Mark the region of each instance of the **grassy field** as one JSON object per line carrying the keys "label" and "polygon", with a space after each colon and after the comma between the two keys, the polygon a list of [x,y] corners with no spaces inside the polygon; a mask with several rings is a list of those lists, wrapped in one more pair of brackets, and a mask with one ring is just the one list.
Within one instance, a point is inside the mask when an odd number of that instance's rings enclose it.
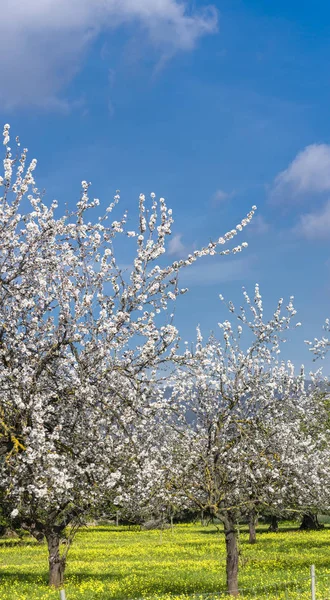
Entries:
{"label": "grassy field", "polygon": [[[178,525],[172,531],[164,531],[161,538],[160,533],[155,531],[147,532],[131,531],[123,527],[102,526],[81,530],[69,554],[65,588],[68,600],[100,600],[151,597],[161,597],[165,600],[194,594],[198,596],[215,594],[220,595],[224,588],[224,572],[225,566],[224,539],[214,526]],[[318,599],[330,598],[330,529],[309,533],[300,532],[287,524],[276,534],[270,534],[259,528],[258,543],[254,546],[248,545],[246,528],[242,528],[240,535],[241,561],[240,574],[240,585],[243,589],[242,597],[263,599],[310,598],[309,587],[309,565],[315,564],[317,573],[322,577],[318,583]],[[29,538],[23,541],[0,539],[0,600],[56,600],[60,593],[47,589],[47,556],[45,544],[39,545]],[[285,589],[280,584],[291,580],[300,582]],[[248,592],[245,588],[254,588],[254,592]]]}

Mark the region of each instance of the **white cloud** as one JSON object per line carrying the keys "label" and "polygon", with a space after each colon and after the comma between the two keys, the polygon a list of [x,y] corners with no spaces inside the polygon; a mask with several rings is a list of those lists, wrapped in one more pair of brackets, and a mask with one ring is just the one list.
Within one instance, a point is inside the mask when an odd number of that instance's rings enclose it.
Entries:
{"label": "white cloud", "polygon": [[313,144],[308,146],[296,156],[289,166],[276,177],[271,192],[271,200],[274,202],[291,202],[299,200],[303,196],[318,193],[322,193],[330,190],[330,145],[326,144]]}
{"label": "white cloud", "polygon": [[232,194],[231,194],[220,189],[218,189],[214,194],[212,198],[213,204],[216,206],[226,201]]}
{"label": "white cloud", "polygon": [[109,32],[122,25],[137,24],[142,28],[143,35],[157,48],[168,55],[179,49],[191,50],[200,36],[215,32],[217,28],[217,13],[215,7],[209,7],[199,11],[188,10],[188,2],[175,0],[2,0],[0,11],[0,60],[1,82],[0,100],[3,108],[32,105],[67,110],[69,104],[58,96],[79,70],[85,53],[95,38],[102,32]]}
{"label": "white cloud", "polygon": [[268,232],[269,230],[269,223],[265,220],[263,216],[259,214],[255,215],[257,216],[254,216],[251,222],[246,230],[247,234],[251,231],[252,235],[262,235]]}
{"label": "white cloud", "polygon": [[182,234],[175,234],[170,240],[168,250],[168,254],[171,255],[182,256],[186,251],[185,245],[182,242]]}
{"label": "white cloud", "polygon": [[210,285],[231,281],[244,280],[251,277],[251,266],[253,259],[249,258],[236,258],[219,257],[218,262],[213,256],[208,263],[204,258],[203,263],[196,264],[186,268],[181,271],[179,279],[180,286]]}
{"label": "white cloud", "polygon": [[295,232],[304,237],[311,240],[317,239],[318,240],[329,240],[330,228],[330,200],[325,204],[325,205],[320,211],[303,215],[301,216],[298,224],[295,229]]}

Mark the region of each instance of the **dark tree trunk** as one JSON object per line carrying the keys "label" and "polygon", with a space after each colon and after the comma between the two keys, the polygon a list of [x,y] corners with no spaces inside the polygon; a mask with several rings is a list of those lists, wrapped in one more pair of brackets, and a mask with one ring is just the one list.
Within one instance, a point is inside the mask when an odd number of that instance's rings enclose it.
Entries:
{"label": "dark tree trunk", "polygon": [[319,522],[318,519],[317,514],[312,513],[310,512],[306,512],[303,516],[302,522],[300,528],[302,530],[318,530],[322,528],[322,526]]}
{"label": "dark tree trunk", "polygon": [[278,532],[278,517],[276,516],[272,516],[271,518],[271,522],[268,531],[271,532]]}
{"label": "dark tree trunk", "polygon": [[44,541],[45,534],[44,533],[44,529],[41,523],[28,522],[22,521],[20,524],[20,528],[27,531],[40,543]]}
{"label": "dark tree trunk", "polygon": [[249,515],[249,543],[251,544],[255,544],[257,540],[256,539],[256,528],[257,518],[256,514],[254,510],[252,510]]}
{"label": "dark tree trunk", "polygon": [[224,520],[224,528],[226,547],[226,567],[227,589],[230,595],[234,596],[238,596],[238,564],[239,558],[237,538],[237,531],[235,526],[235,522],[231,515],[227,514]]}
{"label": "dark tree trunk", "polygon": [[59,533],[53,531],[46,534],[47,542],[48,546],[49,566],[49,585],[58,588],[63,585],[64,578],[65,564],[66,563],[65,558],[60,556],[60,537]]}

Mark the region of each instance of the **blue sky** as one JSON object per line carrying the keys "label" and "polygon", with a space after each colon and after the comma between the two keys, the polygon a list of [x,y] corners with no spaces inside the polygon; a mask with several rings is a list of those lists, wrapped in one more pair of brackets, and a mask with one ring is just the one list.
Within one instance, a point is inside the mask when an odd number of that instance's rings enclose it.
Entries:
{"label": "blue sky", "polygon": [[106,205],[118,187],[121,191],[121,206],[130,210],[133,226],[139,192],[157,192],[173,209],[175,220],[172,255],[199,246],[236,225],[254,203],[258,205],[258,217],[239,239],[250,243],[247,250],[239,256],[205,259],[184,273],[182,283],[190,288],[189,296],[182,297],[176,307],[176,320],[184,339],[192,340],[197,322],[205,335],[227,316],[219,300],[219,293],[239,304],[243,285],[252,293],[255,282],[259,282],[266,306],[271,311],[279,297],[293,294],[303,328],[290,336],[290,344],[283,355],[311,367],[312,363],[302,340],[320,335],[322,323],[330,313],[330,117],[330,7],[325,1],[312,3],[280,0],[216,1],[211,5],[199,0],[188,2],[174,0],[30,0],[26,2],[3,0],[0,27],[0,114],[38,160],[37,183],[46,189],[49,200],[57,198],[61,208],[78,200],[81,179],[93,181],[93,194]]}

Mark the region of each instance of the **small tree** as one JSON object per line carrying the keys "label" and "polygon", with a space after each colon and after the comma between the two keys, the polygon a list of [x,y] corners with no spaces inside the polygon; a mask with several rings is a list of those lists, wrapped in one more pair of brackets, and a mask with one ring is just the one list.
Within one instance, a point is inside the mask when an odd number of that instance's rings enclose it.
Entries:
{"label": "small tree", "polygon": [[[232,302],[228,305],[230,312],[237,316],[238,324],[235,329],[228,320],[219,324],[223,339],[219,342],[214,336],[204,345],[199,329],[195,351],[187,351],[176,360],[182,364],[173,383],[172,406],[179,406],[182,416],[173,423],[178,432],[177,445],[179,458],[173,475],[179,488],[203,510],[208,509],[223,522],[225,536],[227,561],[226,569],[228,592],[234,596],[238,596],[238,551],[236,525],[240,516],[251,514],[269,505],[295,508],[305,500],[316,491],[311,473],[319,459],[314,442],[305,432],[301,424],[301,417],[307,406],[303,371],[297,378],[291,363],[280,362],[278,358],[284,331],[289,328],[295,313],[291,298],[284,314],[281,299],[270,321],[264,319],[262,301],[257,285],[253,303],[244,292],[246,302],[252,313],[251,321],[243,307],[237,315]],[[244,347],[244,328],[248,343]]]}

